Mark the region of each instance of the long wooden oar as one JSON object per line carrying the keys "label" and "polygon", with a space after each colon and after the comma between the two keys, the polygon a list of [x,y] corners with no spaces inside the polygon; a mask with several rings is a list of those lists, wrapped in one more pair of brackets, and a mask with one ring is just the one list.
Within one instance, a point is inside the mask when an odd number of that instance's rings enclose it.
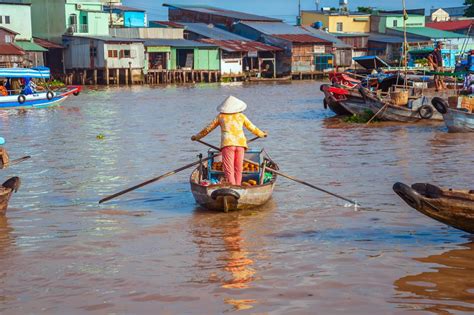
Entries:
{"label": "long wooden oar", "polygon": [[106,197],[100,200],[99,203],[100,204],[132,191],[142,187],[149,184],[160,180],[164,178],[168,177],[184,170],[190,168],[208,160],[212,157],[208,157],[199,161],[191,163],[179,168],[159,176],[148,180],[139,184],[116,193],[112,195]]}
{"label": "long wooden oar", "polygon": [[19,163],[29,159],[32,157],[30,156],[24,156],[24,157],[16,159],[11,161],[7,164],[2,165],[0,168],[3,169],[8,167]]}
{"label": "long wooden oar", "polygon": [[[294,181],[325,193],[348,202],[356,206],[360,206],[357,202],[336,194],[323,189],[304,181],[283,173],[268,166],[266,166],[265,170],[267,170],[273,173]],[[198,142],[218,151],[220,149],[219,148],[200,140],[196,140]],[[259,164],[253,161],[246,159],[244,159],[244,161],[250,163],[250,164],[259,165]]]}

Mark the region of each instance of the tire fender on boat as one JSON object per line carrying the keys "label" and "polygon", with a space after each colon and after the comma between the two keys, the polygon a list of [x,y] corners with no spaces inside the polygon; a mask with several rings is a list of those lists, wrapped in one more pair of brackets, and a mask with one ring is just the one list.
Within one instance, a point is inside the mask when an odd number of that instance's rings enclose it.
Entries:
{"label": "tire fender on boat", "polygon": [[448,110],[449,107],[445,100],[439,97],[434,97],[432,100],[432,104],[436,109],[436,110],[442,114],[446,114]]}
{"label": "tire fender on boat", "polygon": [[18,99],[18,103],[22,104],[25,103],[26,99],[25,95],[21,94],[20,94],[17,99]]}
{"label": "tire fender on boat", "polygon": [[225,197],[229,196],[233,197],[237,200],[240,199],[240,194],[234,190],[233,189],[225,188],[221,188],[223,189],[218,189],[212,192],[211,194],[211,198],[214,200],[215,200],[219,197]]}
{"label": "tire fender on boat", "polygon": [[398,182],[393,185],[393,189],[395,193],[396,193],[410,206],[415,209],[420,209],[422,206],[422,202],[421,200],[422,196],[411,187],[399,182]]}
{"label": "tire fender on boat", "polygon": [[423,105],[418,109],[418,113],[422,119],[428,119],[432,118],[432,117],[434,113],[433,107],[428,105]]}
{"label": "tire fender on boat", "polygon": [[51,91],[48,91],[46,95],[48,100],[49,100],[53,99],[54,95],[55,94]]}

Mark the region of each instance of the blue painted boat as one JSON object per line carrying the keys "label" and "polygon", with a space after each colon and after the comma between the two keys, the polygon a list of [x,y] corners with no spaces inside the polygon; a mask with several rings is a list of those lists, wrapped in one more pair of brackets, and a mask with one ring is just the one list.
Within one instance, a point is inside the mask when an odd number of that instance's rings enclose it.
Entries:
{"label": "blue painted boat", "polygon": [[45,80],[50,78],[50,70],[46,67],[38,67],[36,68],[0,68],[0,79],[5,79],[9,80],[14,79],[23,79],[26,84],[21,90],[8,90],[8,95],[4,96],[0,95],[0,109],[20,109],[43,108],[53,106],[57,106],[65,100],[72,94],[77,96],[81,90],[81,86],[69,86],[65,88],[54,90],[35,91],[34,89],[30,87],[30,79],[43,79]]}
{"label": "blue painted boat", "polygon": [[445,100],[436,96],[432,101],[433,106],[443,115],[444,121],[447,127],[449,132],[474,132],[474,114],[466,110],[460,109],[456,109],[450,108]]}

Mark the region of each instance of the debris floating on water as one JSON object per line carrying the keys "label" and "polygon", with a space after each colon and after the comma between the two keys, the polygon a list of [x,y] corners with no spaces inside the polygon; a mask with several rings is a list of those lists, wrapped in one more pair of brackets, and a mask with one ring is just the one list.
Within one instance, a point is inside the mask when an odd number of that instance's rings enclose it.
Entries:
{"label": "debris floating on water", "polygon": [[105,135],[101,133],[97,135],[96,138],[96,139],[101,140],[105,139]]}

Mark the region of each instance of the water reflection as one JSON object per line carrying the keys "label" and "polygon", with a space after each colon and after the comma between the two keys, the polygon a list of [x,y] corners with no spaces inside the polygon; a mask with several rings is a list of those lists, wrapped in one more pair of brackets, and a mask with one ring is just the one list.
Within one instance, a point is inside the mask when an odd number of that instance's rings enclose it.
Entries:
{"label": "water reflection", "polygon": [[397,302],[404,307],[417,310],[422,309],[437,314],[451,314],[459,312],[474,312],[474,242],[461,245],[465,248],[451,250],[437,255],[432,255],[425,258],[418,258],[414,260],[427,264],[436,264],[431,271],[424,272],[414,275],[409,275],[399,279],[394,282],[395,289],[400,292],[401,297],[397,297]]}
{"label": "water reflection", "polygon": [[[264,226],[265,220],[273,206],[272,202],[266,207],[257,211],[250,210],[224,214],[212,212],[199,208],[195,211],[192,228],[193,240],[198,247],[199,253],[199,258],[196,266],[197,270],[207,270],[207,274],[201,276],[207,280],[198,279],[199,282],[216,283],[223,292],[231,297],[224,298],[224,302],[232,306],[234,310],[243,310],[252,308],[258,301],[252,298],[241,298],[242,292],[252,287],[252,283],[257,280],[256,258],[261,259],[266,257],[264,245],[259,235],[253,235],[251,239],[248,234],[255,233],[255,226]],[[233,298],[237,294],[240,298]]]}

